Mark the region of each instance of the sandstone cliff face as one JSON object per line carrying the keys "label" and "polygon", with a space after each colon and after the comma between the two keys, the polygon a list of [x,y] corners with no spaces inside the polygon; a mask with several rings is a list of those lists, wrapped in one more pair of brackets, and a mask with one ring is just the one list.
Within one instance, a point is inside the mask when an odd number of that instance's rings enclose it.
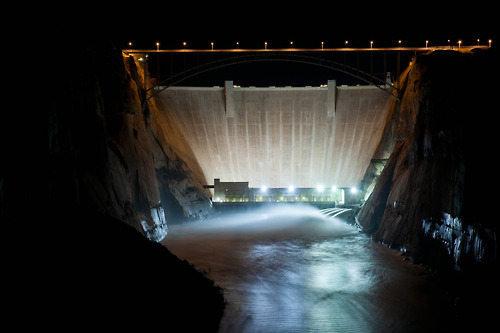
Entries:
{"label": "sandstone cliff face", "polygon": [[390,111],[384,135],[379,146],[378,155],[384,155],[384,151],[392,151],[371,195],[357,217],[358,223],[378,240],[408,252],[418,260],[436,256],[436,247],[444,250],[457,266],[469,260],[476,262],[496,262],[498,226],[492,217],[485,213],[485,192],[489,181],[487,175],[494,175],[490,159],[493,153],[490,147],[484,148],[494,141],[494,130],[488,113],[495,103],[490,98],[496,89],[491,78],[496,67],[491,51],[474,54],[465,54],[447,51],[418,56],[400,83],[402,90],[402,102],[394,103]]}
{"label": "sandstone cliff face", "polygon": [[[49,168],[47,217],[40,219],[49,236],[33,233],[42,243],[35,250],[41,252],[39,265],[31,266],[23,262],[27,271],[21,271],[20,276],[33,276],[34,284],[48,291],[55,307],[37,307],[37,312],[48,319],[54,312],[84,325],[110,324],[114,327],[125,319],[127,325],[135,321],[142,327],[151,323],[153,327],[182,327],[187,331],[201,331],[216,332],[224,309],[222,290],[187,262],[177,258],[158,242],[168,232],[167,223],[191,216],[210,213],[210,202],[201,185],[205,182],[190,165],[195,165],[188,151],[180,154],[182,137],[172,132],[172,125],[158,115],[154,103],[143,104],[144,72],[136,59],[125,57],[106,40],[102,41],[95,35],[82,34],[81,39],[74,37],[57,39],[66,41],[63,46],[50,50],[61,50],[51,74],[60,81],[46,96],[50,100],[48,118]],[[7,217],[15,220],[21,203],[5,208]],[[18,194],[5,190],[0,180],[0,205],[4,193],[12,203]],[[13,183],[19,191],[29,191],[30,187]],[[24,280],[20,280],[19,290],[26,289]],[[39,272],[33,275],[33,267]]]}
{"label": "sandstone cliff face", "polygon": [[154,102],[143,104],[144,71],[137,59],[125,56],[108,45],[95,44],[88,48],[70,49],[70,57],[61,64],[69,74],[59,97],[49,114],[49,165],[52,171],[49,181],[49,193],[52,201],[67,208],[71,207],[98,212],[127,223],[153,240],[159,241],[167,234],[167,223],[184,218],[210,214],[211,207],[208,194],[202,186],[205,182],[195,168],[195,158],[186,153],[181,157],[173,146],[182,142],[182,136],[176,142],[166,139],[172,125],[159,115]]}

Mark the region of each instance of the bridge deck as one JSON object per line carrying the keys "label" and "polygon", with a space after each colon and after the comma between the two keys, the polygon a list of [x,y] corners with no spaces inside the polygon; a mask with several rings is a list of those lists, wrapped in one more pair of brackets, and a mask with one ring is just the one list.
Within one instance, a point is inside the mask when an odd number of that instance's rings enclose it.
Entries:
{"label": "bridge deck", "polygon": [[489,47],[485,45],[476,46],[462,46],[459,48],[456,46],[408,47],[397,47],[375,48],[377,47],[369,48],[319,48],[314,49],[306,48],[284,48],[250,49],[242,49],[238,48],[232,49],[172,49],[127,49],[121,50],[127,54],[160,53],[223,53],[268,52],[343,52],[390,51],[415,52],[422,52],[440,50],[470,51],[472,49],[477,48],[486,49]]}

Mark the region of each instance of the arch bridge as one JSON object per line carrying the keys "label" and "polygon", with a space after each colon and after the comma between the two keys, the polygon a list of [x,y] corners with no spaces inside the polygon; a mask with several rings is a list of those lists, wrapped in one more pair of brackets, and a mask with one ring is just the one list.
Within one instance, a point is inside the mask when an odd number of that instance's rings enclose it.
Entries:
{"label": "arch bridge", "polygon": [[282,62],[306,64],[320,67],[347,75],[361,84],[372,84],[398,100],[398,89],[392,85],[392,81],[387,77],[389,71],[396,79],[399,75],[401,70],[401,62],[409,61],[417,52],[426,52],[432,50],[428,48],[400,48],[371,49],[373,48],[361,49],[260,49],[192,50],[185,49],[175,50],[123,50],[128,54],[142,54],[149,64],[147,69],[156,79],[155,84],[147,88],[146,100],[151,98],[169,87],[201,74],[225,67],[256,62]]}

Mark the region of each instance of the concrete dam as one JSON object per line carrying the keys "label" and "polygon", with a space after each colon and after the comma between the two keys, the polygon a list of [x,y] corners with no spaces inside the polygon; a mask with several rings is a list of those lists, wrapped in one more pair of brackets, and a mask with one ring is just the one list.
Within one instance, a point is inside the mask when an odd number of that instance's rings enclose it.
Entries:
{"label": "concrete dam", "polygon": [[332,79],[327,85],[319,87],[288,87],[246,88],[234,86],[232,81],[226,81],[225,87],[170,87],[155,97],[160,112],[168,113],[168,118],[177,123],[179,131],[195,157],[207,182],[211,184],[216,177],[225,182],[249,182],[250,187],[268,187],[285,188],[290,186],[308,188],[319,186],[345,188],[358,186],[368,166],[382,134],[391,97],[376,86],[336,86]]}

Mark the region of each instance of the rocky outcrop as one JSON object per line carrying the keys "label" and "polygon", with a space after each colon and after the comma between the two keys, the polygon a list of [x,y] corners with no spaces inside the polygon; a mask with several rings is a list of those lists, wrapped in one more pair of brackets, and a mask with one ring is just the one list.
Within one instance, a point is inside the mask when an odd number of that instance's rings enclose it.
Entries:
{"label": "rocky outcrop", "polygon": [[176,133],[176,140],[170,140],[173,125],[158,112],[154,101],[144,102],[144,70],[138,60],[123,54],[106,43],[90,42],[90,47],[69,48],[70,58],[61,64],[70,74],[49,115],[49,161],[52,172],[49,182],[49,190],[52,202],[64,203],[64,207],[71,207],[98,212],[124,222],[140,231],[152,240],[159,241],[167,234],[167,224],[188,217],[197,217],[210,214],[211,206],[208,193],[203,187],[205,181],[196,166],[196,160],[182,145],[182,133]]}
{"label": "rocky outcrop", "polygon": [[357,217],[358,223],[378,240],[409,253],[417,260],[432,260],[439,256],[437,252],[444,252],[443,257],[452,262],[459,268],[468,262],[483,263],[493,263],[497,261],[497,249],[498,223],[487,214],[489,202],[486,185],[495,174],[489,157],[492,153],[490,145],[495,141],[490,111],[497,103],[492,97],[499,87],[492,79],[492,73],[498,68],[494,60],[495,51],[491,50],[485,52],[461,53],[450,51],[438,51],[416,57],[401,79],[401,102],[394,102],[391,107],[382,139],[375,158],[383,158],[390,150],[390,155],[372,193]]}
{"label": "rocky outcrop", "polygon": [[[44,318],[50,318],[54,313],[81,324],[94,325],[140,324],[143,330],[147,327],[216,332],[224,309],[222,290],[187,262],[179,259],[157,242],[164,237],[172,221],[211,213],[210,199],[202,186],[204,181],[193,167],[193,158],[188,152],[178,153],[183,147],[173,147],[183,141],[180,135],[176,141],[170,140],[172,124],[160,116],[153,102],[144,103],[144,74],[138,60],[125,56],[110,43],[95,36],[84,35],[83,39],[76,37],[59,49],[67,53],[59,58],[54,76],[65,81],[50,93],[48,120],[49,165],[47,215],[39,221],[50,221],[45,228],[52,237],[36,235],[51,250],[39,255],[41,262],[22,275],[34,276],[42,289],[48,292],[55,307],[36,308]],[[18,205],[2,207],[2,214],[13,220],[19,216]],[[14,201],[10,187],[6,191],[0,181],[0,200],[5,195],[9,202]]]}

